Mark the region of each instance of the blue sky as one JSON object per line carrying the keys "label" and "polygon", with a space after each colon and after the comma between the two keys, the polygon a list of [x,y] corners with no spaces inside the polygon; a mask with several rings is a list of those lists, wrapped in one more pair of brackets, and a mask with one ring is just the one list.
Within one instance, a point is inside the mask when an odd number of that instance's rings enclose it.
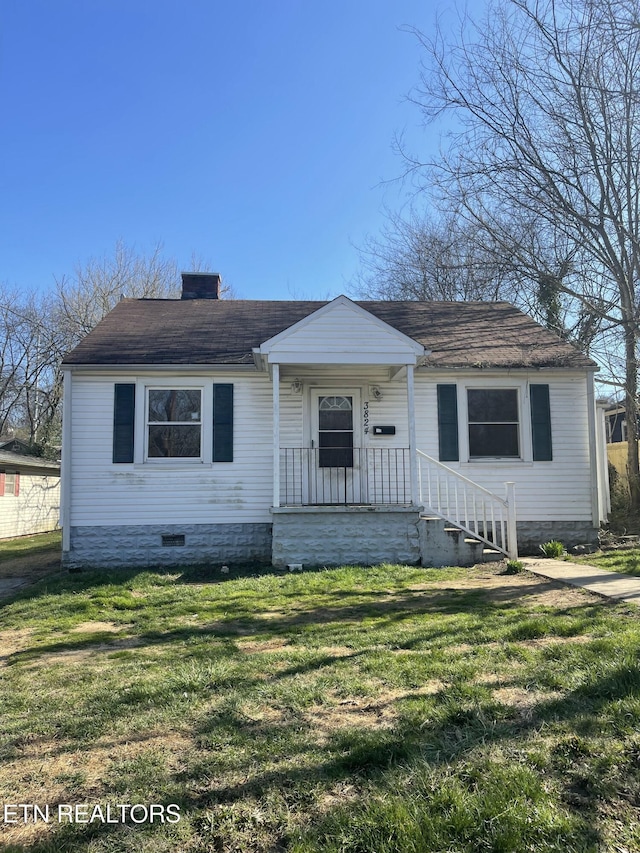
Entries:
{"label": "blue sky", "polygon": [[437,7],[418,0],[262,0],[152,0],[2,0],[0,14],[0,281],[28,289],[46,289],[89,257],[109,254],[118,238],[146,253],[158,242],[187,269],[192,252],[205,259],[242,298],[320,298],[346,291],[359,265],[356,246],[381,229],[385,206],[398,210],[407,201],[409,189],[391,181],[402,172],[402,163],[393,152],[393,134],[404,132],[415,147],[437,147],[436,131],[420,128],[421,116],[404,98],[418,81],[419,47],[403,27],[433,28]]}

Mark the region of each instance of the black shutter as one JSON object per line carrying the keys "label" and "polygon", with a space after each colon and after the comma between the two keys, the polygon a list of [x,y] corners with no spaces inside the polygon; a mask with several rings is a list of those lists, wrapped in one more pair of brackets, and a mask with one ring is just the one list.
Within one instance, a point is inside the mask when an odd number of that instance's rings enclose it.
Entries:
{"label": "black shutter", "polygon": [[222,384],[214,384],[213,405],[213,462],[233,462],[233,384]]}
{"label": "black shutter", "polygon": [[134,459],[135,404],[135,383],[123,383],[114,385],[114,415],[113,438],[113,463],[132,463]]}
{"label": "black shutter", "polygon": [[530,384],[531,419],[532,429],[533,461],[552,461],[552,444],[550,410],[549,393],[549,384]]}
{"label": "black shutter", "polygon": [[456,384],[438,384],[437,389],[439,445],[439,461],[459,461],[458,433],[457,390]]}

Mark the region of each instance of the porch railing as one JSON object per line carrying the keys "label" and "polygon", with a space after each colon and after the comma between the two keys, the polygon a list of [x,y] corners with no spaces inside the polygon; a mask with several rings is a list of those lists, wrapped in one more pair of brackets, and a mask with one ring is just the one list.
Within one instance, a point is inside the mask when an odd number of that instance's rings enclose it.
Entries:
{"label": "porch railing", "polygon": [[[410,456],[408,448],[369,447],[365,448],[312,448],[290,447],[280,449],[280,484],[281,506],[360,505],[411,505],[411,487]],[[339,459],[343,464],[330,464]]]}
{"label": "porch railing", "polygon": [[425,509],[446,520],[493,548],[502,552],[511,559],[518,559],[516,523],[514,483],[505,483],[507,497],[503,499],[421,451],[417,451],[418,457],[419,490],[420,500]]}

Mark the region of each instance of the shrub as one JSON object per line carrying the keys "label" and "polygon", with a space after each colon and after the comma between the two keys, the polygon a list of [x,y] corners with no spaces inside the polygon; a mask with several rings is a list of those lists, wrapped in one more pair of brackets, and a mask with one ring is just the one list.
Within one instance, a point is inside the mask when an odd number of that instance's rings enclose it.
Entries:
{"label": "shrub", "polygon": [[564,545],[559,540],[550,540],[539,547],[545,557],[558,559],[565,555]]}
{"label": "shrub", "polygon": [[507,574],[516,574],[522,572],[524,569],[524,565],[521,561],[513,559],[507,560],[505,572]]}

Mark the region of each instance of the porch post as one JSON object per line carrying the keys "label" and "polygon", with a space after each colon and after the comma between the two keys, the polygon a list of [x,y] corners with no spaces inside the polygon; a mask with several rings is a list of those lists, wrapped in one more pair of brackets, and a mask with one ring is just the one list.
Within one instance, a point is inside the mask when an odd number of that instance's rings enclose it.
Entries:
{"label": "porch post", "polygon": [[272,368],[273,396],[273,507],[280,507],[280,470],[279,447],[280,419],[279,363],[273,363]]}
{"label": "porch post", "polygon": [[420,499],[418,489],[418,468],[415,416],[414,373],[414,366],[409,364],[407,367],[407,392],[408,414],[408,430],[410,462],[411,498],[413,504],[417,505]]}
{"label": "porch post", "polygon": [[508,556],[510,560],[518,560],[517,529],[515,505],[515,482],[505,482],[506,493],[507,513],[507,544]]}
{"label": "porch post", "polygon": [[594,527],[599,527],[602,516],[600,511],[597,456],[596,417],[596,407],[594,381],[594,371],[589,371],[586,378],[587,384],[587,415],[588,437],[590,452],[589,456],[590,468],[591,490],[591,507],[592,523]]}
{"label": "porch post", "polygon": [[62,527],[62,549],[65,556],[70,550],[71,494],[72,496],[71,471],[72,408],[72,373],[68,369],[63,371],[63,407],[62,430],[61,491],[61,514],[60,523]]}

